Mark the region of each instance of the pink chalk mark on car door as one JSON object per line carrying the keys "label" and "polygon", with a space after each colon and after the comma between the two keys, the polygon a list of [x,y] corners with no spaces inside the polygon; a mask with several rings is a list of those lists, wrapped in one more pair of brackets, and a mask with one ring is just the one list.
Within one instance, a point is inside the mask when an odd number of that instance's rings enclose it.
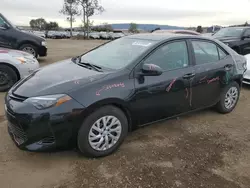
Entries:
{"label": "pink chalk mark on car door", "polygon": [[101,94],[101,92],[113,89],[114,88],[124,88],[125,86],[125,84],[121,82],[122,83],[107,85],[103,86],[101,89],[96,91],[96,96],[100,96]]}
{"label": "pink chalk mark on car door", "polygon": [[173,79],[169,85],[166,90],[168,93],[170,91],[173,85],[176,81],[176,79]]}

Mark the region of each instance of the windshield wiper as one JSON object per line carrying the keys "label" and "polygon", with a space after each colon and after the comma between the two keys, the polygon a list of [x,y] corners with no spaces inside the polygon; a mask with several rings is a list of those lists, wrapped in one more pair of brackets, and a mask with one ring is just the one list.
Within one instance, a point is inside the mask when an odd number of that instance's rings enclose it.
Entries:
{"label": "windshield wiper", "polygon": [[84,66],[90,67],[95,70],[99,72],[104,72],[101,70],[102,68],[98,66],[88,62],[82,62],[81,60],[81,56],[76,56],[78,57],[72,58],[72,61],[76,63],[77,64],[82,65],[86,65]]}

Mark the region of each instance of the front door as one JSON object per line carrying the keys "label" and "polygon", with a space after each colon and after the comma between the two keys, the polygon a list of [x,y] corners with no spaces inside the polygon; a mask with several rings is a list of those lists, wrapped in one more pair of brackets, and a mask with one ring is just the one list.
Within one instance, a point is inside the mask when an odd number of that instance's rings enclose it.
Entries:
{"label": "front door", "polygon": [[222,88],[226,85],[230,78],[230,76],[233,72],[234,68],[233,60],[231,56],[216,44],[210,41],[202,40],[196,40],[198,39],[190,41],[193,47],[195,59],[195,77],[191,84],[192,96],[193,96],[192,103],[192,109],[197,109],[207,107],[215,104],[219,99]]}
{"label": "front door", "polygon": [[190,110],[190,80],[193,76],[194,70],[193,66],[190,64],[187,45],[185,40],[179,40],[177,41],[173,41],[160,46],[147,57],[139,66],[140,68],[144,64],[154,64],[159,66],[164,70],[163,74],[159,76],[142,76],[135,78],[135,93],[134,98],[132,102],[133,110],[137,115],[138,124],[143,124],[162,119],[176,115]]}

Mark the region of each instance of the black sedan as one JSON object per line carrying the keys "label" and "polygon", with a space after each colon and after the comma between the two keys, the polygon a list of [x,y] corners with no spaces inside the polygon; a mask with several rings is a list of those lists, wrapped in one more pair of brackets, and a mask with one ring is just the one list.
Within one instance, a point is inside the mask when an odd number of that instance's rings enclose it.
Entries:
{"label": "black sedan", "polygon": [[213,35],[213,38],[217,39],[221,41],[233,49],[238,53],[242,55],[245,55],[250,53],[250,27],[229,27],[221,29]]}
{"label": "black sedan", "polygon": [[99,157],[108,155],[117,150],[125,138],[128,132],[138,127],[157,121],[162,120],[189,112],[214,106],[222,113],[229,113],[234,109],[239,98],[243,75],[246,68],[246,59],[239,55],[226,45],[216,40],[195,36],[168,34],[138,34],[124,37],[100,46],[80,56],[44,67],[19,82],[8,91],[5,100],[5,107],[9,133],[13,140],[19,148],[31,151],[41,151],[63,147],[76,146],[84,155],[92,157]]}

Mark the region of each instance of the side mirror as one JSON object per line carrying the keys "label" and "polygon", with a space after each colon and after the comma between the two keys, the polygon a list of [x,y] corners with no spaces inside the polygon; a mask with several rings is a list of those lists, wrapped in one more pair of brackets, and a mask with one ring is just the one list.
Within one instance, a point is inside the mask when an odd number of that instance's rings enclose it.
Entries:
{"label": "side mirror", "polygon": [[163,69],[160,67],[154,64],[144,64],[142,68],[142,73],[141,71],[140,75],[147,76],[158,76],[162,74],[163,73]]}

